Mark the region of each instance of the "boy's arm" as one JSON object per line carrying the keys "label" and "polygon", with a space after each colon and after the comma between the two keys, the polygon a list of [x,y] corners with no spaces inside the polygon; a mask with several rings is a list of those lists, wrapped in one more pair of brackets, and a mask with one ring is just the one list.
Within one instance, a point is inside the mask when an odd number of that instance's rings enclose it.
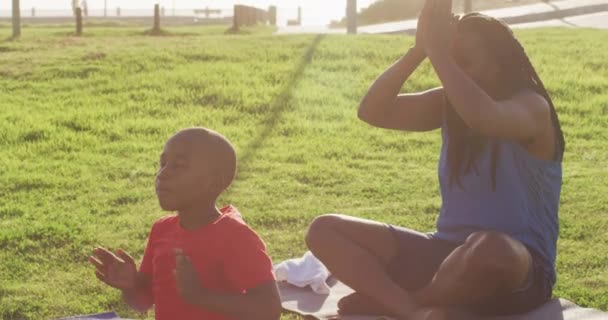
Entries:
{"label": "boy's arm", "polygon": [[[151,229],[142,260],[141,264],[137,272],[134,289],[122,290],[123,301],[133,309],[139,312],[145,312],[153,306],[154,300],[152,289],[152,274],[153,266],[152,264],[154,248],[152,239],[157,236],[158,222],[153,224]],[[131,262],[135,264],[132,258],[130,258]]]}
{"label": "boy's arm", "polygon": [[252,289],[247,290],[246,294],[235,294],[215,292],[202,288],[198,279],[198,276],[193,266],[186,256],[178,257],[178,263],[176,271],[176,276],[177,286],[181,296],[186,303],[197,306],[203,309],[222,314],[240,320],[276,320],[280,319],[281,307],[279,293],[275,280],[270,280]]}
{"label": "boy's arm", "polygon": [[281,311],[281,305],[279,293],[272,271],[272,263],[266,253],[262,242],[255,234],[247,232],[244,238],[238,241],[238,249],[231,251],[231,260],[226,261],[225,270],[226,274],[232,283],[242,288],[247,288],[245,293],[241,294],[215,292],[202,288],[196,269],[188,257],[180,250],[176,250],[176,267],[175,274],[178,289],[182,298],[185,302],[207,310],[223,314],[239,320],[279,320]]}
{"label": "boy's arm", "polygon": [[[89,262],[96,267],[95,275],[99,280],[112,287],[121,290],[123,294],[123,299],[128,305],[141,312],[145,311],[151,307],[153,302],[151,287],[151,278],[142,272],[138,272],[135,261],[128,253],[121,249],[118,250],[114,253],[102,247],[98,247],[93,250],[93,255],[89,257]],[[141,268],[145,270],[144,266],[149,265],[148,260],[144,256],[144,261]]]}
{"label": "boy's arm", "polygon": [[132,289],[123,289],[122,292],[123,301],[128,305],[135,310],[139,312],[145,312],[153,306],[153,299],[152,292],[151,277],[141,271],[137,273],[137,278],[135,287]]}
{"label": "boy's arm", "polygon": [[211,292],[202,292],[198,298],[197,305],[203,308],[217,312],[241,320],[279,320],[281,313],[281,306],[279,292],[275,281],[271,280],[252,289],[247,290],[247,294],[239,295],[222,294]]}

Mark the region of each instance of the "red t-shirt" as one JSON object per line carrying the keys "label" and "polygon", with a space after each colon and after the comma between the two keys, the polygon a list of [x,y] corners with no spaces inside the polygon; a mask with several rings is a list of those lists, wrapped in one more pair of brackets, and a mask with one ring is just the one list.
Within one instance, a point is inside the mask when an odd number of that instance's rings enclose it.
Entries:
{"label": "red t-shirt", "polygon": [[241,294],[252,288],[274,279],[271,260],[267,254],[265,245],[258,235],[245,224],[236,208],[230,206],[220,209],[223,215],[214,222],[195,231],[187,231],[180,226],[178,216],[169,216],[161,218],[153,225],[140,269],[141,272],[152,278],[152,294],[154,302],[156,319],[164,320],[227,320],[231,318],[184,303],[178,292],[174,274],[176,263],[174,249],[181,248],[186,256],[190,258],[199,275],[202,287],[213,292]]}

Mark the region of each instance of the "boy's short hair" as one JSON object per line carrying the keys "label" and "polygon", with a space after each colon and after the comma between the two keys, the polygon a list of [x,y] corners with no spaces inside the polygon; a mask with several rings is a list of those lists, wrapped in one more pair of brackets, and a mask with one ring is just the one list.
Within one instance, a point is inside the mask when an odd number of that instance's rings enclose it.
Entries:
{"label": "boy's short hair", "polygon": [[218,196],[230,186],[235,178],[237,167],[237,160],[235,148],[227,138],[218,132],[212,130],[206,129],[208,133],[214,156],[210,157],[214,172],[218,172],[214,176],[217,177],[217,188],[216,192]]}
{"label": "boy's short hair", "polygon": [[209,155],[206,159],[206,165],[210,166],[209,171],[211,176],[215,179],[212,192],[214,196],[218,196],[228,188],[232,183],[236,175],[237,161],[235,149],[230,141],[223,135],[213,130],[201,127],[195,127],[186,129],[180,131],[176,136],[181,135],[191,136],[198,146],[204,150]]}

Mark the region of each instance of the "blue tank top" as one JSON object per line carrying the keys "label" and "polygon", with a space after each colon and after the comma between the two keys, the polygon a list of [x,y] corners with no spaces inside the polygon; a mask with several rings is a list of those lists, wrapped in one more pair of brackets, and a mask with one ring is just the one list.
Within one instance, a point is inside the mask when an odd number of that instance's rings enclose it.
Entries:
{"label": "blue tank top", "polygon": [[443,204],[439,215],[435,237],[444,240],[464,242],[470,234],[479,231],[496,231],[504,233],[520,241],[529,248],[533,249],[543,260],[544,269],[554,284],[556,280],[555,264],[556,254],[556,246],[559,228],[558,211],[562,179],[562,170],[561,161],[547,161],[533,157],[518,143],[501,139],[493,140],[499,145],[498,162],[496,168],[496,188],[493,192],[491,170],[492,148],[488,145],[475,161],[475,167],[462,175],[461,180],[462,189],[455,181],[450,187],[450,177],[447,159],[448,141],[448,131],[444,121],[442,129],[442,145],[439,163],[439,179]]}

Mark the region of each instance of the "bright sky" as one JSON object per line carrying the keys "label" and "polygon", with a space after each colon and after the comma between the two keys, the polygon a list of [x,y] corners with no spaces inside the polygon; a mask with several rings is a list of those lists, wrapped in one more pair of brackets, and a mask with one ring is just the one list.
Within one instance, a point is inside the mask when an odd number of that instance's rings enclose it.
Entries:
{"label": "bright sky", "polygon": [[[346,4],[346,0],[106,0],[109,8],[140,9],[151,8],[156,2],[168,9],[173,8],[174,3],[177,9],[184,8],[182,9],[204,8],[208,6],[211,8],[230,8],[236,3],[266,8],[270,5],[276,5],[279,9],[278,16],[289,16],[289,18],[295,18],[296,10],[297,6],[302,6],[303,24],[308,25],[319,25],[326,24],[331,20],[337,20],[344,16]],[[33,7],[39,10],[46,9],[69,9],[71,5],[71,0],[21,0],[21,6],[22,10],[28,10]],[[90,9],[102,9],[104,6],[104,0],[86,0]],[[2,0],[0,3],[0,10],[10,10],[11,6],[11,0]],[[357,0],[359,9],[366,7],[377,0]]]}

